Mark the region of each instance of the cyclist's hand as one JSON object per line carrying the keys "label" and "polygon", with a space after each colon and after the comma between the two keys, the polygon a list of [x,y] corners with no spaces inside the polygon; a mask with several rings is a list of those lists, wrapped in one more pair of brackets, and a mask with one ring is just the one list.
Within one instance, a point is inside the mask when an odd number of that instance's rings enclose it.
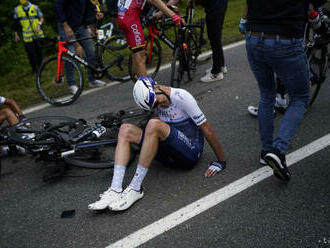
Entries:
{"label": "cyclist's hand", "polygon": [[180,27],[182,23],[184,23],[182,19],[179,15],[174,14],[171,18],[172,18],[172,20],[175,25],[175,26]]}
{"label": "cyclist's hand", "polygon": [[214,161],[210,163],[208,168],[204,175],[206,177],[211,177],[215,175],[219,172],[224,170],[226,167],[226,161]]}
{"label": "cyclist's hand", "polygon": [[36,28],[36,33],[39,33],[41,29],[40,24],[38,24]]}
{"label": "cyclist's hand", "polygon": [[239,30],[240,33],[245,34],[246,32],[246,24],[247,20],[243,18],[242,17],[238,26]]}

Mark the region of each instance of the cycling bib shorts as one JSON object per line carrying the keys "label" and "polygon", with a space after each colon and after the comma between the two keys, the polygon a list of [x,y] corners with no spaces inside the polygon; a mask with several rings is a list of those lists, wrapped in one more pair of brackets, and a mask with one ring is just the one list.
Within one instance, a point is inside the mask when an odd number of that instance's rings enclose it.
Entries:
{"label": "cycling bib shorts", "polygon": [[142,26],[140,21],[140,17],[141,11],[145,4],[146,0],[118,0],[118,14],[117,19],[119,28],[123,30],[125,34],[127,43],[130,49],[134,52],[138,52],[143,50],[145,46],[145,39]]}

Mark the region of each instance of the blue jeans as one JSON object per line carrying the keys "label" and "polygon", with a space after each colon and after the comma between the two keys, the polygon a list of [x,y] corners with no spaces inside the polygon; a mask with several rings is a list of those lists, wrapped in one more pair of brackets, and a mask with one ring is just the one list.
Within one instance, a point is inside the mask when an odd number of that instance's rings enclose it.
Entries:
{"label": "blue jeans", "polygon": [[[87,39],[79,42],[81,45],[83,49],[87,59],[88,64],[95,67],[96,63],[96,58],[95,54],[94,45],[92,39]],[[77,39],[91,37],[91,36],[86,26],[79,26],[73,30],[74,32],[74,36],[76,36],[72,39]],[[73,68],[71,64],[65,63],[65,69],[66,73],[67,81],[69,85],[76,85]],[[63,28],[62,24],[58,23],[58,27],[59,33],[61,40],[68,40],[68,39]],[[88,81],[94,83],[95,79],[92,72],[89,68],[88,71]],[[68,44],[66,45],[68,49],[68,50],[74,53],[75,53],[75,49],[74,44]]]}
{"label": "blue jeans", "polygon": [[[277,38],[271,39],[246,34],[246,47],[249,63],[258,83],[260,94],[260,99],[258,112],[259,132],[262,144],[263,151],[271,151],[275,148],[284,154],[288,148],[290,142],[302,119],[308,105],[309,97],[309,67],[307,58],[303,48],[302,39],[293,39],[289,40]],[[273,112],[276,92],[276,86],[274,80],[274,71],[282,82],[290,100],[289,105],[282,119],[277,136],[273,141],[274,124],[273,122],[274,116]]]}

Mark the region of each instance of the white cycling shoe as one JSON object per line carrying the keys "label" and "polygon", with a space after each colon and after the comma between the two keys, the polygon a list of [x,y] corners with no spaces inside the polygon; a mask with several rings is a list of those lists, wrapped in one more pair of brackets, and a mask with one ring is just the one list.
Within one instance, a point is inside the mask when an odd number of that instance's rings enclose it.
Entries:
{"label": "white cycling shoe", "polygon": [[110,188],[107,190],[102,194],[100,194],[100,200],[97,201],[88,205],[88,209],[93,210],[103,210],[107,208],[111,203],[116,202],[120,199],[121,193],[118,193]]}
{"label": "white cycling shoe", "polygon": [[136,191],[129,187],[127,187],[123,192],[119,200],[110,204],[109,205],[109,209],[113,211],[122,211],[127,209],[144,196],[144,192],[141,187],[141,189],[140,191]]}

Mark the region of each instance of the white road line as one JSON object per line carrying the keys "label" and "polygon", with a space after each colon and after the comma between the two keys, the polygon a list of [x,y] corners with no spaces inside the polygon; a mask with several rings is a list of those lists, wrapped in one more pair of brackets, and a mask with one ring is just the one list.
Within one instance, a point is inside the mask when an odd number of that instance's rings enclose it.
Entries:
{"label": "white road line", "polygon": [[[124,248],[136,247],[143,244],[169,230],[207,210],[218,204],[239,193],[260,182],[269,177],[273,174],[271,169],[268,167],[263,167],[250,174],[241,178],[218,190],[190,204],[163,218],[143,228],[108,246],[105,248],[109,248],[126,247]],[[330,145],[330,133],[301,148],[287,155],[287,164],[290,166],[315,153]]]}
{"label": "white road line", "polygon": [[[123,82],[115,81],[110,82],[112,83],[107,83],[107,85],[103,87],[84,90],[81,96],[83,96],[91,93],[94,92],[105,89],[106,88],[119,84]],[[47,103],[44,103],[37,106],[31,107],[22,110],[25,115],[42,109],[53,105],[51,105]],[[237,42],[236,42],[223,47],[224,50],[226,50],[234,48],[242,45],[245,44],[245,40]],[[167,69],[171,66],[171,62],[160,67],[159,71],[161,71]],[[202,58],[208,56],[211,54],[211,51],[206,51],[199,56]]]}

